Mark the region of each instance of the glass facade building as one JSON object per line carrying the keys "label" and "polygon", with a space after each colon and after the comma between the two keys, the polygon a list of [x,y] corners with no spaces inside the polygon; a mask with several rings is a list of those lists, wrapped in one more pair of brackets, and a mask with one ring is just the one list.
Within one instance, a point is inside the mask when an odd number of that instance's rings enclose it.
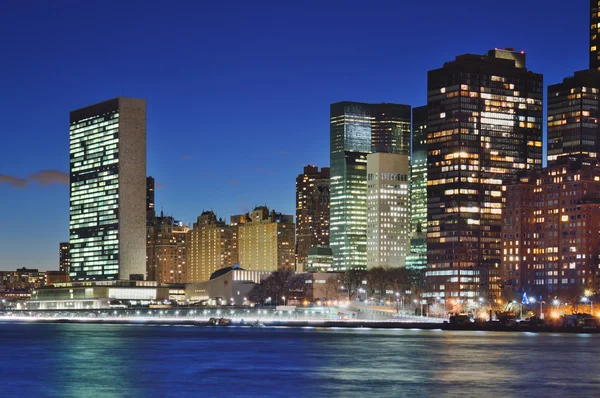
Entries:
{"label": "glass facade building", "polygon": [[486,55],[463,55],[428,73],[428,114],[427,137],[428,165],[428,227],[427,231],[428,259],[426,276],[428,297],[452,298],[467,301],[483,296],[487,298],[498,296],[501,282],[502,216],[505,186],[515,181],[519,171],[542,168],[543,77],[525,69],[525,54],[507,50],[492,50]]}
{"label": "glass facade building", "polygon": [[333,270],[366,269],[367,235],[367,155],[373,151],[409,154],[410,148],[410,106],[394,104],[371,104],[352,102],[331,103],[330,113],[330,244],[334,259]]}
{"label": "glass facade building", "polygon": [[409,185],[410,193],[410,252],[407,257],[406,267],[424,269],[427,263],[427,243],[426,239],[427,221],[427,132],[427,106],[422,106],[413,108],[412,119],[412,150],[410,170],[410,181]]}
{"label": "glass facade building", "polygon": [[70,275],[72,281],[142,278],[145,273],[146,246],[145,241],[146,209],[146,125],[145,99],[117,98],[71,112],[70,117]]}

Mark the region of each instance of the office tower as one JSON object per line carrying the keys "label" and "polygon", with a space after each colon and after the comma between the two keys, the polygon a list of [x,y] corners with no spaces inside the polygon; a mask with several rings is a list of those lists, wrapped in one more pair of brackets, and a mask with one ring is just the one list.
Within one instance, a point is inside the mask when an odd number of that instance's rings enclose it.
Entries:
{"label": "office tower", "polygon": [[492,50],[486,55],[461,55],[441,68],[428,73],[428,118],[427,133],[428,167],[428,219],[427,242],[428,246],[427,297],[456,298],[464,303],[480,296],[490,299],[499,295],[501,281],[500,268],[502,243],[501,238],[503,195],[503,186],[516,180],[516,172],[542,167],[542,120],[543,76],[525,69],[525,54],[506,50]]}
{"label": "office tower", "polygon": [[590,50],[589,67],[590,70],[600,70],[600,2],[597,0],[590,0],[590,39],[589,46]]}
{"label": "office tower", "polygon": [[411,107],[407,105],[384,103],[379,104],[362,104],[367,106],[370,111],[371,121],[371,152],[378,152],[404,154],[410,155],[411,129]]}
{"label": "office tower", "polygon": [[408,154],[410,150],[410,106],[390,104],[370,104],[351,102],[339,102],[330,105],[330,162],[331,168],[330,189],[331,193],[330,206],[330,243],[334,258],[333,270],[366,269],[366,238],[367,220],[366,211],[367,183],[366,156],[373,150]]}
{"label": "office tower", "polygon": [[329,182],[330,172],[329,168],[323,168],[319,171],[318,166],[304,166],[304,172],[297,177],[296,182],[296,259],[299,270],[303,269],[307,259],[308,253],[308,249],[314,246],[329,246],[329,227],[330,195]]}
{"label": "office tower", "polygon": [[594,290],[598,288],[600,237],[598,233],[600,229],[600,167],[596,165],[583,164],[579,161],[570,161],[562,164],[551,165],[543,171],[526,173],[516,184],[507,187],[502,235],[503,239],[502,267],[504,274],[505,293],[513,292],[513,296],[520,296],[525,292],[536,297],[542,296],[546,299],[557,296],[564,299],[582,296],[586,289]]}
{"label": "office tower", "polygon": [[145,273],[146,246],[145,242],[146,208],[146,100],[120,97],[70,112],[70,229],[71,265],[70,276],[73,281],[124,279],[140,279]]}
{"label": "office tower", "polygon": [[409,231],[410,227],[408,191],[409,156],[405,154],[385,153],[372,153],[367,156],[367,179],[368,183],[367,194],[367,268],[382,267],[406,267],[406,258],[409,248]]}
{"label": "office tower", "polygon": [[169,216],[166,216],[161,212],[160,216],[150,219],[147,226],[146,267],[147,280],[156,281],[160,283],[184,283],[187,279],[186,275],[187,265],[187,235],[189,227]]}
{"label": "office tower", "polygon": [[426,238],[427,226],[427,116],[427,106],[422,106],[413,108],[412,121],[412,150],[410,172],[409,192],[410,200],[410,251],[407,257],[406,262],[407,267],[411,268],[424,269],[427,263],[427,242]]}
{"label": "office tower", "polygon": [[63,272],[69,273],[70,271],[70,249],[69,242],[61,242],[59,245],[59,270]]}
{"label": "office tower", "polygon": [[146,179],[146,206],[147,220],[152,219],[155,215],[155,179],[149,175]]}
{"label": "office tower", "polygon": [[188,244],[188,262],[187,283],[193,283],[200,282],[209,280],[212,273],[222,268],[229,267],[238,262],[236,247],[234,243],[234,230],[238,228],[229,226],[221,219],[218,219],[213,211],[204,211],[197,219],[189,233]]}
{"label": "office tower", "polygon": [[285,269],[294,270],[295,262],[294,246],[295,230],[292,215],[286,215],[269,210],[266,206],[260,206],[255,208],[251,214],[239,215],[232,216],[231,225],[237,225],[237,245],[240,267],[247,270],[258,270],[275,271]]}
{"label": "office tower", "polygon": [[548,165],[564,163],[570,160],[582,159],[586,162],[597,163],[600,150],[600,139],[598,135],[600,112],[600,71],[594,70],[585,70],[576,72],[573,76],[565,78],[562,83],[548,86]]}

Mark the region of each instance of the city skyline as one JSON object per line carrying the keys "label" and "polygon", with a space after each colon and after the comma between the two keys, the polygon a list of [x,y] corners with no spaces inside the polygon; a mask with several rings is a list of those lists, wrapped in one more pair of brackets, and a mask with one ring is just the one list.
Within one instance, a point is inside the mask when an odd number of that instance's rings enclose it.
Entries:
{"label": "city skyline", "polygon": [[[416,107],[426,102],[426,72],[463,53],[482,53],[492,47],[513,47],[527,51],[530,68],[545,75],[545,84],[556,84],[587,65],[585,21],[589,18],[586,7],[539,7],[510,2],[507,6],[523,5],[523,15],[515,16],[514,27],[527,20],[532,24],[507,32],[498,30],[483,38],[474,38],[465,28],[445,32],[442,24],[400,26],[368,25],[369,36],[391,35],[380,43],[363,43],[351,28],[362,14],[372,15],[395,9],[388,5],[366,10],[349,4],[343,11],[351,19],[340,23],[340,32],[335,34],[321,27],[304,38],[307,29],[301,27],[292,32],[294,49],[302,49],[307,56],[300,65],[313,67],[312,73],[301,74],[293,85],[288,76],[274,75],[270,81],[270,61],[289,74],[299,73],[296,56],[275,60],[259,50],[278,47],[277,41],[269,41],[269,28],[255,32],[263,46],[251,47],[257,54],[245,52],[244,64],[252,70],[266,69],[261,75],[246,74],[236,67],[219,75],[218,82],[232,80],[222,94],[215,86],[193,79],[194,74],[183,74],[195,82],[189,90],[183,89],[185,78],[172,80],[163,76],[185,68],[185,62],[162,63],[155,68],[146,67],[140,76],[133,76],[136,69],[149,55],[141,50],[139,60],[128,58],[122,75],[113,65],[117,54],[88,71],[83,70],[98,57],[90,52],[62,72],[61,48],[52,47],[46,72],[33,76],[28,56],[22,53],[24,47],[33,53],[45,41],[26,34],[8,47],[8,54],[15,56],[15,63],[3,67],[22,84],[8,82],[3,107],[7,112],[5,142],[1,150],[0,192],[9,211],[3,218],[3,224],[13,226],[0,232],[0,268],[14,268],[24,266],[45,269],[58,269],[57,243],[68,239],[68,187],[64,183],[68,165],[65,160],[68,153],[68,111],[121,95],[146,98],[148,105],[148,174],[157,177],[156,207],[188,223],[209,208],[226,218],[264,203],[286,214],[294,214],[294,178],[306,164],[328,167],[328,112],[330,103],[345,101],[406,103]],[[328,42],[321,44],[311,53],[315,35],[329,33],[332,42],[344,33],[358,40],[358,47],[382,51],[393,42],[398,49],[397,62],[410,56],[414,62],[400,70],[379,60],[348,63],[323,54]],[[439,1],[440,6],[410,5],[401,10],[440,21],[463,12],[465,18],[481,13],[481,6],[454,10]],[[423,51],[425,38],[443,31],[446,41],[439,52]],[[244,32],[240,31],[225,37],[218,52],[219,44],[203,43],[218,54],[236,48],[234,40]],[[568,19],[576,28],[568,32],[555,32],[543,23],[558,17]],[[277,87],[271,94],[277,101],[261,96],[255,105],[250,103],[266,81]],[[208,100],[218,104],[189,100],[202,85],[210,86]],[[415,28],[423,32],[423,39],[401,44],[393,38],[410,34]],[[228,122],[214,107],[226,109],[238,106],[237,122]],[[281,112],[280,97],[297,99],[294,109]],[[33,12],[30,23],[40,22],[50,6],[41,6]],[[293,120],[296,126],[282,134],[273,117],[280,122]],[[94,43],[104,43],[99,36],[68,40],[67,49],[88,38]],[[312,16],[314,22],[325,20],[338,10],[330,5],[321,16]],[[344,72],[330,84],[323,84],[324,78],[343,66]],[[551,50],[560,39],[566,42],[559,60]],[[24,11],[12,6],[5,15],[17,21]],[[85,13],[86,7],[76,6],[63,19]],[[482,29],[490,23],[483,18],[472,23],[472,29]],[[223,154],[232,144],[231,138],[235,138],[238,144],[227,158]],[[35,85],[24,95],[23,76],[31,77],[27,84]],[[15,25],[7,21],[2,26],[6,37]],[[218,136],[241,128],[243,132],[224,139]],[[171,49],[163,47],[161,51],[179,56],[181,48]],[[151,18],[158,18],[158,10],[150,8],[144,12]],[[206,144],[225,149],[221,151],[207,151]],[[89,84],[91,72],[101,83]],[[299,9],[296,22],[308,17]],[[266,18],[284,13],[285,9],[277,9]],[[239,12],[238,19],[254,10],[244,9]],[[198,117],[210,122],[198,128]],[[236,89],[242,78],[246,91]],[[219,9],[208,9],[204,14],[219,13]],[[124,46],[114,50],[118,55],[128,48]],[[36,250],[22,250],[32,242]],[[533,33],[543,32],[544,42]],[[56,83],[48,79],[58,73]],[[123,14],[134,11],[128,5]],[[50,99],[60,91],[57,101]],[[35,117],[30,116],[32,109],[36,109]],[[322,68],[314,71],[318,61]],[[237,156],[237,164],[230,159]]]}

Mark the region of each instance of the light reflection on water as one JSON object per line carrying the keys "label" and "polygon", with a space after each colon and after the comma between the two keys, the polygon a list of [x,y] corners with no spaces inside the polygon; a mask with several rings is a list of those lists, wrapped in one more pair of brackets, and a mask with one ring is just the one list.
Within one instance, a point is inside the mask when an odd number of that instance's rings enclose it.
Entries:
{"label": "light reflection on water", "polygon": [[272,397],[287,396],[382,397],[443,395],[448,396],[514,396],[523,395],[568,396],[598,395],[600,384],[600,336],[478,332],[439,332],[435,331],[303,328],[221,328],[72,324],[20,324],[0,323],[0,379],[3,396],[142,396],[249,396]]}

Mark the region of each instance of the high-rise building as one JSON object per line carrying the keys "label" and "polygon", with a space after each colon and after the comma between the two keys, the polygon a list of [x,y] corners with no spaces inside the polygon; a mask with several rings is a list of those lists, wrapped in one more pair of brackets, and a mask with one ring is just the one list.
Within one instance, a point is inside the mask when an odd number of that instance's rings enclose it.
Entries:
{"label": "high-rise building", "polygon": [[600,166],[584,164],[580,161],[570,161],[562,164],[551,165],[543,171],[527,173],[521,177],[519,182],[507,187],[506,206],[504,210],[502,267],[504,275],[505,292],[508,298],[519,297],[524,293],[545,298],[557,296],[564,299],[583,295],[586,289],[598,290],[600,243]]}
{"label": "high-rise building", "polygon": [[188,280],[186,275],[187,267],[187,234],[190,228],[179,221],[170,216],[166,216],[161,212],[160,216],[151,218],[148,222],[147,229],[147,247],[146,268],[147,280],[154,281],[161,283],[184,283]]}
{"label": "high-rise building", "polygon": [[69,273],[70,271],[70,249],[69,242],[61,242],[59,245],[59,270],[63,272]]}
{"label": "high-rise building", "polygon": [[427,297],[456,298],[465,302],[478,297],[492,298],[500,293],[501,271],[503,186],[516,180],[517,172],[542,167],[543,76],[525,69],[525,54],[507,50],[492,50],[486,55],[461,55],[441,68],[428,72],[428,114],[427,137],[428,163],[428,219],[427,242],[428,246]]}
{"label": "high-rise building", "polygon": [[155,179],[149,175],[146,179],[146,206],[147,220],[152,219],[155,215]]}
{"label": "high-rise building", "polygon": [[413,130],[409,188],[410,204],[410,251],[407,256],[406,263],[407,267],[411,268],[424,269],[427,263],[427,242],[426,238],[427,226],[427,106],[422,106],[413,108],[412,121],[412,132]]}
{"label": "high-rise building", "polygon": [[590,0],[590,39],[589,46],[590,50],[589,65],[589,70],[600,70],[600,2],[597,0]]}
{"label": "high-rise building", "polygon": [[408,188],[409,156],[405,154],[387,153],[372,153],[367,156],[367,178],[368,182],[367,195],[367,268],[382,267],[405,267],[407,254],[409,250],[409,232],[410,228]]}
{"label": "high-rise building", "polygon": [[560,83],[548,86],[548,164],[552,165],[580,159],[586,162],[597,163],[600,150],[599,124],[600,114],[600,70],[584,70],[577,72]]}
{"label": "high-rise building", "polygon": [[331,168],[330,189],[331,193],[330,208],[330,243],[334,258],[333,270],[366,269],[366,250],[367,210],[366,206],[367,186],[366,156],[373,151],[410,154],[410,106],[391,104],[369,104],[353,102],[338,102],[330,105],[330,162]]}
{"label": "high-rise building", "polygon": [[237,224],[237,245],[240,267],[247,270],[262,270],[275,271],[285,269],[295,270],[295,230],[292,215],[286,215],[269,210],[266,206],[260,206],[255,208],[251,214],[239,215],[232,216],[231,225]]}
{"label": "high-rise building", "polygon": [[146,100],[120,97],[70,112],[70,248],[71,262],[70,277],[74,281],[124,279],[140,279],[145,273],[146,246],[145,241],[146,211]]}
{"label": "high-rise building", "polygon": [[296,258],[298,269],[303,269],[307,259],[308,253],[308,249],[314,246],[329,246],[329,234],[330,200],[329,180],[330,174],[329,168],[323,168],[319,171],[318,166],[304,166],[304,172],[297,177],[296,182]]}
{"label": "high-rise building", "polygon": [[188,260],[187,283],[195,283],[209,280],[212,273],[220,269],[232,266],[232,265],[238,262],[236,246],[234,243],[234,231],[237,227],[228,226],[222,219],[218,219],[213,211],[204,211],[197,219],[189,233],[188,244]]}

